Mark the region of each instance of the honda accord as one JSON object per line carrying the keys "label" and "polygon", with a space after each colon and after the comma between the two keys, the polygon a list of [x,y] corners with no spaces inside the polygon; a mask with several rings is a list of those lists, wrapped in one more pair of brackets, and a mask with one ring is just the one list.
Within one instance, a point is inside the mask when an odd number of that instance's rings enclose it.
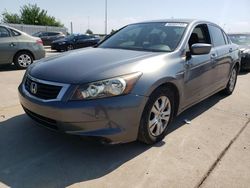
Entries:
{"label": "honda accord", "polygon": [[173,118],[191,106],[212,95],[222,90],[226,95],[230,95],[234,90],[240,65],[240,59],[238,46],[232,43],[223,30],[218,25],[205,21],[180,19],[171,19],[145,22],[128,25],[124,27],[117,32],[110,36],[93,48],[82,49],[43,59],[29,66],[19,87],[19,94],[20,102],[27,114],[37,122],[51,129],[77,135],[97,137],[108,143],[122,143],[138,140],[147,144],[152,144],[162,140],[165,136]]}

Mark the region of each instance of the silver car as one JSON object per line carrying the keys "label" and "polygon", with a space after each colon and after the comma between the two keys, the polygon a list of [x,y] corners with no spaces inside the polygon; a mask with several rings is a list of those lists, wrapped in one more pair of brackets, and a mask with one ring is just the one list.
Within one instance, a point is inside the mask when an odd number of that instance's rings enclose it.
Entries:
{"label": "silver car", "polygon": [[10,64],[14,62],[17,68],[22,69],[26,68],[31,64],[32,64],[34,60],[37,60],[45,57],[45,51],[43,45],[43,43],[41,39],[36,37],[33,37],[23,32],[8,26],[0,25],[0,65],[3,64]]}
{"label": "silver car", "polygon": [[232,44],[225,32],[217,25],[210,22],[195,20],[180,20],[170,19],[131,24],[123,28],[100,43],[97,47],[79,50],[42,60],[29,67],[19,88],[19,95],[21,104],[28,115],[36,121],[48,128],[76,135],[99,137],[108,143],[128,142],[138,140],[148,144],[152,144],[164,138],[173,118],[191,106],[222,90],[226,95],[230,95],[234,90],[240,65],[238,45]]}

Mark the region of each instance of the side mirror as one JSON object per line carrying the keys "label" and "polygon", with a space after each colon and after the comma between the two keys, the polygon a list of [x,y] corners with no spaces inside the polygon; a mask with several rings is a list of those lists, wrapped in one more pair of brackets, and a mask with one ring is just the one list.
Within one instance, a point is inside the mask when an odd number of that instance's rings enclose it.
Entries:
{"label": "side mirror", "polygon": [[191,53],[194,55],[198,55],[209,54],[211,50],[212,46],[211,44],[201,43],[196,43],[192,45],[191,48]]}

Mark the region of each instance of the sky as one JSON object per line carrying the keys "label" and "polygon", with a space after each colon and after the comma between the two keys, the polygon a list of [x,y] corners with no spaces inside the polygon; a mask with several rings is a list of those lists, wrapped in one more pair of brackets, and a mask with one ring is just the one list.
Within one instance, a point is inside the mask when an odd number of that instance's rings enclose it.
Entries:
{"label": "sky", "polygon": [[[216,23],[223,27],[226,32],[250,32],[250,0],[180,0],[176,1],[172,0],[107,0],[108,4],[108,33],[113,29],[118,29],[128,24],[148,20],[175,18],[193,18],[211,21]],[[12,13],[19,13],[19,7],[29,3],[32,4],[36,4],[43,9],[47,10],[49,15],[56,17],[60,21],[70,30],[70,22],[73,22],[73,31],[76,33],[84,33],[89,27],[94,33],[98,33],[100,34],[105,32],[105,0],[72,0],[70,1],[58,0],[0,0],[0,14],[5,10]]]}

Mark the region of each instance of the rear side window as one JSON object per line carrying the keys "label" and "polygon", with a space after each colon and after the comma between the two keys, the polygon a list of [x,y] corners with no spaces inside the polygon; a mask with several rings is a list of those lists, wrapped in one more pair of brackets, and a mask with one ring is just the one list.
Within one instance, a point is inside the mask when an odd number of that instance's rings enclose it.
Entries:
{"label": "rear side window", "polygon": [[41,32],[41,36],[48,36],[48,33],[47,32],[43,32],[42,34]]}
{"label": "rear side window", "polygon": [[209,27],[210,33],[212,37],[213,41],[213,45],[216,47],[225,45],[226,43],[222,30],[215,26],[210,25]]}
{"label": "rear side window", "polygon": [[9,32],[6,28],[2,27],[0,27],[0,38],[9,37],[10,37],[10,33]]}
{"label": "rear side window", "polygon": [[10,29],[13,36],[20,36],[22,34],[17,31],[12,29]]}

